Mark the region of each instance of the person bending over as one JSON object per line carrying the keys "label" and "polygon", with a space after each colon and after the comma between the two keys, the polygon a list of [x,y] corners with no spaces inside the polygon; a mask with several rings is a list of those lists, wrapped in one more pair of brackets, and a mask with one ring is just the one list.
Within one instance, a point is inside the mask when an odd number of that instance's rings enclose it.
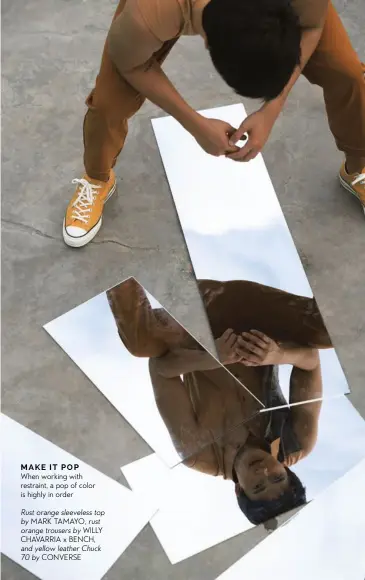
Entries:
{"label": "person bending over", "polygon": [[[76,190],[67,208],[63,226],[63,238],[69,246],[80,247],[90,242],[100,229],[104,204],[116,190],[116,179],[113,168],[124,145],[128,130],[128,122],[147,98],[176,119],[208,154],[227,157],[236,161],[250,161],[262,150],[296,80],[302,74],[312,83],[322,88],[330,128],[338,148],[345,156],[339,175],[341,184],[358,198],[365,208],[365,88],[364,67],[354,51],[340,18],[330,0],[120,0],[106,42],[96,83],[86,102],[88,108],[83,126],[85,171],[82,179],[75,179]],[[250,115],[237,128],[219,119],[209,119],[196,112],[182,97],[162,70],[161,65],[181,35],[198,35],[202,38],[218,73],[238,95],[263,101],[257,111]],[[237,144],[245,135],[249,138],[241,149]]]}

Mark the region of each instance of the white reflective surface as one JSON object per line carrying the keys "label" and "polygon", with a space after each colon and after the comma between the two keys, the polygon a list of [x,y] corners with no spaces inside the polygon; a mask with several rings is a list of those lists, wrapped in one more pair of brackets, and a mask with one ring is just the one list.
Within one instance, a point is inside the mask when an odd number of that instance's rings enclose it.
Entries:
{"label": "white reflective surface", "polygon": [[[181,465],[169,470],[160,462],[155,454],[123,467],[122,470],[133,490],[142,490],[147,480],[151,497],[159,506],[159,512],[151,519],[151,524],[168,557],[172,563],[176,563],[228,539],[253,527],[241,512],[237,506],[232,482],[200,473]],[[365,422],[346,398],[343,397],[324,401],[320,418],[318,440],[311,454],[292,468],[299,477],[306,488],[307,501],[310,501],[350,470],[363,458],[365,446]],[[361,510],[363,488],[357,486],[356,499]],[[286,565],[287,551],[283,551],[280,561]],[[304,510],[311,509],[311,514],[315,508],[305,506]],[[330,508],[336,513],[336,503]],[[251,577],[238,575],[232,578]],[[263,576],[257,576],[257,580],[266,578]],[[262,551],[261,558],[265,555]]]}
{"label": "white reflective surface", "polygon": [[266,539],[224,573],[216,580],[265,580],[278,577],[282,580],[318,580],[365,580],[365,556],[364,543],[365,511],[363,505],[363,495],[365,488],[365,459],[361,462],[285,525]]}
{"label": "white reflective surface", "polygon": [[[249,163],[239,163],[223,158],[212,157],[202,150],[191,135],[185,131],[177,121],[170,117],[153,119],[153,126],[164,166],[197,279],[230,280],[250,280],[300,295],[311,297],[312,292],[265,165],[261,155]],[[349,392],[348,385],[334,350],[321,353],[324,382],[324,396],[333,396]],[[204,116],[222,119],[237,127],[246,115],[243,105],[237,104],[203,111]],[[283,390],[287,392],[286,382]]]}
{"label": "white reflective surface", "polygon": [[[152,499],[131,491],[25,427],[2,414],[1,419],[2,442],[2,552],[17,563],[42,580],[100,580],[148,522],[157,509]],[[82,560],[31,560],[27,561],[21,560],[21,549],[25,544],[21,542],[21,531],[25,527],[21,523],[21,509],[30,510],[64,510],[105,511],[105,515],[100,523],[102,531],[96,536],[98,543],[90,546],[101,545],[101,551],[82,552]],[[80,464],[78,472],[82,474],[84,479],[78,483],[88,482],[96,487],[84,489],[76,488],[70,498],[56,498],[34,499],[30,497],[20,498],[21,483],[30,483],[21,478],[21,467],[23,463],[44,464]],[[29,525],[25,528],[43,528],[48,526]],[[42,552],[35,553],[33,548],[28,554],[41,556]],[[29,473],[53,473],[47,470],[43,472],[29,471]],[[53,547],[51,542],[42,542],[49,547]],[[62,527],[52,524],[52,528]]]}
{"label": "white reflective surface", "polygon": [[[151,383],[147,358],[137,358],[130,354],[119,338],[114,318],[108,303],[105,292],[84,303],[46,325],[46,330],[102,393],[167,465],[172,466],[180,463],[180,458],[175,449],[157,408]],[[154,308],[159,303],[153,301]]]}
{"label": "white reflective surface", "polygon": [[[45,325],[45,329],[128,422],[169,467],[177,465],[181,460],[173,445],[169,433],[157,409],[148,366],[148,358],[139,358],[130,354],[119,337],[114,318],[105,293],[95,297]],[[162,308],[160,304],[147,292],[152,308]]]}
{"label": "white reflective surface", "polygon": [[181,465],[169,470],[155,454],[123,467],[122,471],[131,487],[135,491],[143,490],[147,480],[149,493],[153,499],[159,506],[159,511],[152,519],[150,523],[170,561],[174,564],[201,552],[253,527],[238,509],[232,482],[211,476]]}

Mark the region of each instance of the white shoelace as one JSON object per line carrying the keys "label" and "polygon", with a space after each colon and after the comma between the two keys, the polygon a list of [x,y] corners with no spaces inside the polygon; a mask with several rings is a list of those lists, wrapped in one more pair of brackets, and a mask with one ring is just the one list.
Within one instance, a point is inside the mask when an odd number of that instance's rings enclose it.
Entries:
{"label": "white shoelace", "polygon": [[99,186],[92,184],[85,179],[75,179],[71,182],[74,184],[79,184],[80,188],[77,198],[73,204],[74,210],[72,214],[72,218],[80,221],[87,224],[90,217],[90,213],[92,209],[92,205],[95,199],[99,192],[95,190],[102,188]]}
{"label": "white shoelace", "polygon": [[361,185],[365,185],[365,173],[361,173],[356,177],[352,183],[352,185],[361,184]]}

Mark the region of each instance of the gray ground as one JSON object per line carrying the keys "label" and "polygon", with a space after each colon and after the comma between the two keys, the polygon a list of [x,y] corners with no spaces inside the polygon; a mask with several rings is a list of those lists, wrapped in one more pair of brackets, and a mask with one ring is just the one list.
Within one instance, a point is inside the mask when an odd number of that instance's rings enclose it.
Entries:
{"label": "gray ground", "polygon": [[[85,96],[91,88],[99,63],[102,46],[115,5],[115,0],[3,0],[3,217],[3,408],[4,412],[105,473],[121,481],[119,466],[147,454],[148,447],[41,328],[42,325],[130,275],[134,275],[184,324],[209,347],[207,326],[194,281],[189,273],[189,263],[149,119],[162,113],[148,103],[130,124],[130,136],[117,169],[120,181],[119,196],[109,203],[102,233],[87,249],[71,251],[61,241],[61,220],[72,189],[69,182],[81,172],[82,147],[81,132]],[[365,224],[359,205],[339,187],[336,176],[341,160],[327,127],[320,90],[301,80],[293,90],[284,116],[278,121],[264,157],[313,288],[336,345],[352,389],[351,399],[365,417],[364,389],[365,375],[363,358],[365,350],[364,314],[365,262],[362,258]],[[231,540],[172,568],[150,527],[146,528],[106,575],[107,580],[212,580],[262,539],[267,533],[260,528]],[[166,71],[186,98],[197,110],[238,102],[215,74],[199,39],[183,39],[166,62]],[[359,55],[365,56],[365,14],[362,0],[335,0]],[[4,557],[2,575],[3,580],[29,580],[34,577]]]}

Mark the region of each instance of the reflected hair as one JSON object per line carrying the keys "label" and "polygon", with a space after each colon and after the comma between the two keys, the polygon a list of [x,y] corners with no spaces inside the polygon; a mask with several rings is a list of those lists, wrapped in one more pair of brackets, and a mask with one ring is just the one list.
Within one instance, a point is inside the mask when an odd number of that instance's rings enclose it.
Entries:
{"label": "reflected hair", "polygon": [[233,477],[236,484],[236,494],[239,507],[249,521],[255,525],[258,525],[295,508],[305,505],[307,501],[305,488],[296,474],[286,467],[289,481],[289,488],[280,496],[273,500],[250,500],[242,488],[238,486],[237,476]]}

